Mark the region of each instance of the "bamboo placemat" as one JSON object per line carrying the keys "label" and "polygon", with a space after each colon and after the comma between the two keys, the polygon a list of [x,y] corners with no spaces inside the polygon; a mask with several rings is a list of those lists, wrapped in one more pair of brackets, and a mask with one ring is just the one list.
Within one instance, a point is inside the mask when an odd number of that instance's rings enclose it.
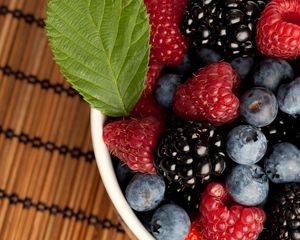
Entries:
{"label": "bamboo placemat", "polygon": [[101,182],[92,150],[89,120],[89,107],[63,78],[52,58],[44,27],[45,12],[47,0],[0,0],[0,239],[52,239],[85,239],[122,240],[129,239],[122,227]]}

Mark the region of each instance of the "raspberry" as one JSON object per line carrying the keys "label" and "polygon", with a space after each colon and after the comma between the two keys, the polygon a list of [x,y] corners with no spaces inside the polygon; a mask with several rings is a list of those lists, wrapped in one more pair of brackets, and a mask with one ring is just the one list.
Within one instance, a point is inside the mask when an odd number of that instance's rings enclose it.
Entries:
{"label": "raspberry", "polygon": [[211,64],[202,69],[199,70],[192,79],[190,79],[185,83],[179,86],[175,96],[174,107],[175,113],[186,120],[206,120],[216,125],[220,125],[232,121],[238,116],[239,100],[232,92],[239,84],[239,79],[236,73],[231,66],[231,65],[225,62],[219,62],[221,63]]}
{"label": "raspberry", "polygon": [[200,227],[199,225],[199,221],[198,219],[194,219],[196,220],[192,221],[190,230],[188,234],[185,239],[186,240],[203,240],[201,233]]}
{"label": "raspberry", "polygon": [[186,3],[182,0],[171,1],[173,0],[152,1],[146,0],[145,3],[147,7],[148,12],[150,16],[151,32],[150,42],[152,47],[151,48],[151,58],[155,59],[158,63],[165,64],[176,65],[182,62],[185,53],[187,49],[187,44],[186,40],[180,31],[179,26],[181,19],[183,11],[183,6]]}
{"label": "raspberry", "polygon": [[[165,3],[172,4],[173,6],[171,9],[175,11],[175,12],[177,14],[173,15],[178,23],[180,23],[183,16],[183,12],[185,7],[186,7],[188,0],[167,0],[169,1],[165,1]],[[144,0],[145,5],[146,3],[147,8],[151,8],[151,9],[163,2],[159,0]],[[165,13],[168,14],[168,13],[169,12]]]}
{"label": "raspberry", "polygon": [[153,60],[150,60],[150,62],[149,67],[146,79],[144,86],[143,95],[148,96],[152,94],[155,89],[157,80],[159,76],[162,69],[162,65],[157,63],[153,62]]}
{"label": "raspberry", "polygon": [[158,119],[165,120],[166,118],[166,114],[165,109],[161,106],[159,105],[157,101],[153,95],[146,97],[143,94],[137,103],[134,108],[131,112],[131,116],[136,117],[145,117],[152,116]]}
{"label": "raspberry", "polygon": [[109,150],[112,154],[116,156],[127,164],[130,169],[141,172],[146,173],[155,174],[155,169],[153,165],[153,152],[155,148],[158,138],[163,128],[163,123],[159,120],[153,117],[145,117],[147,118],[138,119],[120,120],[109,123],[104,127],[103,135],[103,139]]}
{"label": "raspberry", "polygon": [[203,194],[199,210],[201,214],[199,222],[202,233],[204,239],[209,240],[223,239],[228,240],[256,240],[263,229],[263,224],[265,220],[265,214],[263,210],[259,208],[247,208],[237,205],[231,206],[230,208],[226,206],[230,201],[227,191],[224,185],[217,183],[210,183]]}
{"label": "raspberry", "polygon": [[257,26],[257,36],[256,38],[258,50],[265,55],[275,57],[287,59],[288,58],[295,58],[300,55],[300,2],[297,0],[274,0],[267,5],[261,16]]}

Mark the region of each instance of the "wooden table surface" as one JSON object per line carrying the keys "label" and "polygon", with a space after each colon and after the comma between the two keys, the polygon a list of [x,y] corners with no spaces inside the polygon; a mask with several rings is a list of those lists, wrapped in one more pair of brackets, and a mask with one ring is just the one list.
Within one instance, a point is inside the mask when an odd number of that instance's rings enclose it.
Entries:
{"label": "wooden table surface", "polygon": [[44,27],[45,12],[47,0],[0,0],[0,239],[8,240],[13,239],[52,239],[82,239],[125,240],[129,239],[120,223],[101,182],[92,150],[89,117],[89,107],[71,87],[60,74],[58,66],[54,63],[48,43]]}

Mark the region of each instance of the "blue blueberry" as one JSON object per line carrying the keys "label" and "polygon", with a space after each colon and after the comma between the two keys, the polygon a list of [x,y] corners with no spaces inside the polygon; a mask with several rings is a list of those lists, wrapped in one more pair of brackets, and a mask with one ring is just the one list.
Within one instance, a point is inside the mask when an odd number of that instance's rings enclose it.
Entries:
{"label": "blue blueberry", "polygon": [[300,182],[300,152],[298,148],[294,145],[289,143],[280,143],[273,146],[270,154],[265,160],[264,164],[265,171],[271,181],[277,183]]}
{"label": "blue blueberry", "polygon": [[277,98],[279,107],[282,111],[291,115],[300,114],[300,77],[299,77],[295,79],[295,80],[288,84],[284,84],[279,87]]}
{"label": "blue blueberry", "polygon": [[264,134],[258,129],[249,125],[241,125],[231,130],[228,136],[226,146],[226,150],[230,158],[237,163],[242,164],[254,164],[261,160],[265,154],[267,149],[267,140]]}
{"label": "blue blueberry", "polygon": [[279,59],[273,59],[269,58],[261,61],[256,67],[254,71],[253,76],[254,84],[257,86],[261,86],[269,89],[275,92],[280,84],[282,82],[288,79],[293,79],[294,77],[294,73],[293,69],[289,63],[287,61]]}
{"label": "blue blueberry", "polygon": [[234,201],[240,204],[247,206],[256,206],[260,204],[264,203],[267,198],[269,190],[269,183],[267,175],[264,173],[262,168],[256,165],[238,165],[233,168],[227,177],[226,183],[229,194],[231,195]]}
{"label": "blue blueberry", "polygon": [[192,72],[193,70],[193,66],[194,68],[191,56],[189,54],[185,54],[184,58],[183,59],[182,63],[177,66],[177,71],[178,69],[179,74],[184,75]]}
{"label": "blue blueberry", "polygon": [[151,231],[156,240],[184,240],[189,231],[191,223],[188,215],[185,210],[178,206],[174,204],[166,204],[156,210],[152,218],[151,223]]}
{"label": "blue blueberry", "polygon": [[197,59],[199,61],[200,65],[206,65],[219,62],[222,58],[220,54],[213,50],[208,48],[202,48],[196,51]]}
{"label": "blue blueberry", "polygon": [[176,91],[176,90],[179,85],[181,81],[180,77],[178,75],[172,74],[166,74],[168,75],[164,75],[158,79],[157,86],[155,93],[156,98],[159,104],[165,107],[171,107]]}
{"label": "blue blueberry", "polygon": [[277,100],[274,94],[269,90],[265,88],[260,87],[256,87],[249,90],[241,97],[240,102],[240,113],[242,117],[247,123],[257,127],[263,127],[268,125],[273,122],[277,115],[278,111],[278,105]]}
{"label": "blue blueberry", "polygon": [[232,66],[236,71],[239,76],[242,80],[246,78],[247,74],[248,75],[252,68],[254,63],[254,61],[253,57],[239,57],[234,59],[230,62]]}
{"label": "blue blueberry", "polygon": [[139,212],[148,211],[155,209],[161,202],[163,200],[165,191],[165,183],[161,177],[157,175],[140,174],[136,174],[132,179],[126,188],[125,195],[130,207]]}

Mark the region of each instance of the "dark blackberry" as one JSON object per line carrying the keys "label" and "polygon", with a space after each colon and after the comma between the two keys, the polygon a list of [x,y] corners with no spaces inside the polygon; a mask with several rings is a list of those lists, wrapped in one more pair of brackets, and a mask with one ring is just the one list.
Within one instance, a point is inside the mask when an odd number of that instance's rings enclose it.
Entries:
{"label": "dark blackberry", "polygon": [[188,5],[184,13],[181,29],[184,34],[196,48],[200,48],[205,47],[212,48],[220,52],[225,58],[233,58],[239,56],[249,56],[254,54],[255,50],[255,38],[256,24],[267,0],[254,0],[250,1],[238,0],[190,0]]}
{"label": "dark blackberry", "polygon": [[264,240],[300,240],[300,184],[298,183],[284,184],[279,191],[273,195],[266,209],[267,218],[267,222],[265,224],[265,230],[261,235],[259,239]]}
{"label": "dark blackberry", "polygon": [[222,174],[226,167],[226,161],[225,150],[222,136],[217,132],[215,127],[209,123],[199,122],[186,122],[178,119],[177,121],[173,119],[172,122],[174,127],[167,130],[163,137],[161,138],[157,148],[154,160],[154,164],[158,173],[164,177],[168,186],[169,195],[173,195],[172,199],[176,199],[189,209],[196,208],[199,201],[200,193],[202,184],[208,182],[214,176],[218,176]]}
{"label": "dark blackberry", "polygon": [[201,196],[201,194],[204,190],[204,186],[199,185],[193,189],[188,187],[184,187],[180,186],[181,185],[177,183],[173,183],[166,179],[166,196],[167,198],[172,200],[173,201],[177,204],[181,206],[189,213],[194,213],[199,211],[199,207]]}
{"label": "dark blackberry", "polygon": [[262,128],[262,130],[268,140],[270,146],[271,146],[277,143],[286,142],[292,143],[300,148],[300,125],[299,127],[300,117],[298,116],[292,116],[283,112],[279,111],[277,116],[275,120],[269,125],[265,127]]}

